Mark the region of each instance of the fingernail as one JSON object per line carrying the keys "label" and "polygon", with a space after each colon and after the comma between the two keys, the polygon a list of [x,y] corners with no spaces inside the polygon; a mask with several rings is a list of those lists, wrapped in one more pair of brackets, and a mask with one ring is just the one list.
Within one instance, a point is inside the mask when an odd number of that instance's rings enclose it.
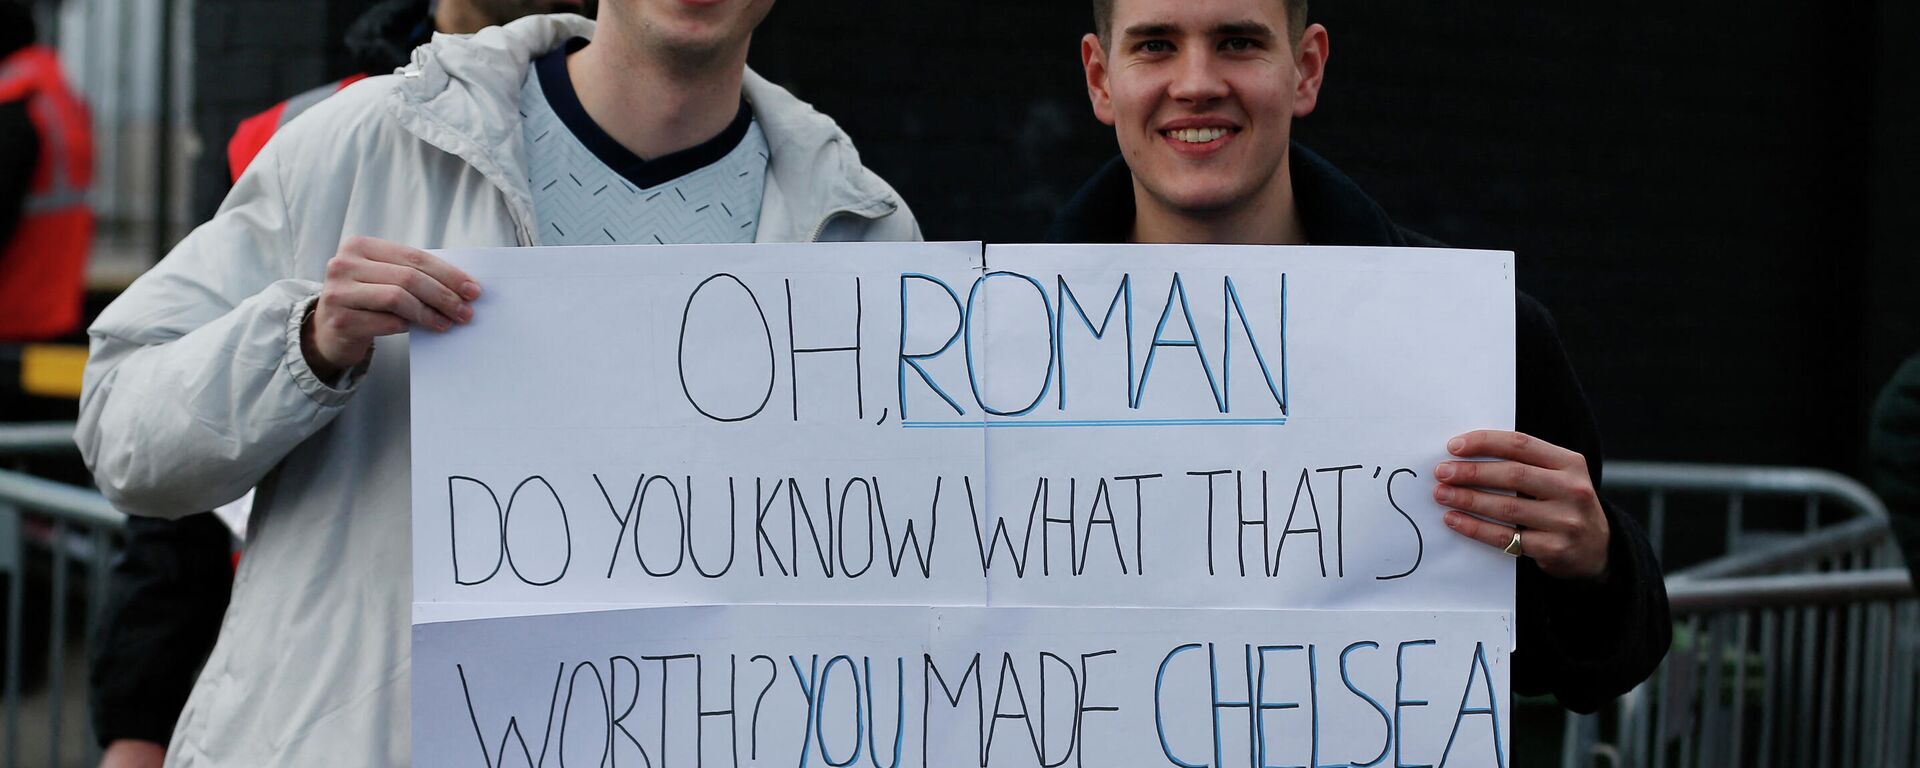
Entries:
{"label": "fingernail", "polygon": [[459,320],[464,323],[470,321],[473,315],[473,311],[471,307],[463,304],[458,310]]}
{"label": "fingernail", "polygon": [[1435,497],[1437,501],[1443,504],[1451,503],[1454,496],[1454,491],[1450,488],[1446,486],[1438,486],[1435,491]]}
{"label": "fingernail", "polygon": [[1442,463],[1436,467],[1435,474],[1436,478],[1443,480],[1447,480],[1454,476],[1455,470],[1451,463]]}
{"label": "fingernail", "polygon": [[433,324],[433,327],[438,331],[444,332],[450,329],[451,323],[444,319],[436,319]]}
{"label": "fingernail", "polygon": [[1465,442],[1463,438],[1456,437],[1449,441],[1448,446],[1449,453],[1459,454],[1465,447]]}
{"label": "fingernail", "polygon": [[469,281],[462,285],[460,291],[463,296],[469,301],[477,299],[481,294],[481,287],[476,283]]}
{"label": "fingernail", "polygon": [[1449,512],[1445,514],[1444,519],[1445,524],[1452,529],[1459,529],[1461,522],[1461,517],[1458,512]]}

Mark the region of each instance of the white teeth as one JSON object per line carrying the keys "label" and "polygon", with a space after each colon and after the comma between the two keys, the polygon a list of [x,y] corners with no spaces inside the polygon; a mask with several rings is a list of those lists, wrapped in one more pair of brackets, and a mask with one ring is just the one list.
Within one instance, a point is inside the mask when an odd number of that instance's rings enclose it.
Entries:
{"label": "white teeth", "polygon": [[1202,144],[1214,141],[1226,135],[1229,131],[1225,128],[1213,127],[1215,128],[1197,128],[1169,130],[1164,132],[1169,137],[1185,143]]}

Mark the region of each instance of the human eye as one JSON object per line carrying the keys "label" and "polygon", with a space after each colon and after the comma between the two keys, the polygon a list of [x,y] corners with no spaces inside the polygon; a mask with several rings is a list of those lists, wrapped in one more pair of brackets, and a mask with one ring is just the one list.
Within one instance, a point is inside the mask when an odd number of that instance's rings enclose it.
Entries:
{"label": "human eye", "polygon": [[1136,45],[1135,50],[1141,53],[1155,55],[1173,52],[1173,46],[1170,41],[1163,39],[1148,39],[1140,42]]}
{"label": "human eye", "polygon": [[1218,48],[1223,51],[1238,52],[1256,51],[1262,48],[1260,42],[1254,39],[1245,37],[1230,37],[1221,41]]}

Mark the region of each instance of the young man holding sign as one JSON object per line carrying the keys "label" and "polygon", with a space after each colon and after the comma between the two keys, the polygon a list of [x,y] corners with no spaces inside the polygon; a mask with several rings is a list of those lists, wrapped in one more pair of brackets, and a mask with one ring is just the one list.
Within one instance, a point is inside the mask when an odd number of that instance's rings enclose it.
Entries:
{"label": "young man holding sign", "polygon": [[[1290,140],[1291,121],[1313,112],[1330,55],[1327,29],[1306,23],[1307,0],[1094,0],[1096,32],[1083,38],[1081,54],[1096,117],[1115,128],[1122,154],[1091,180],[1060,215],[1051,238],[1060,242],[1196,243],[1415,247],[1439,244],[1399,227],[1344,174]],[[1520,559],[1518,579],[1518,641],[1512,686],[1523,694],[1553,693],[1570,709],[1589,712],[1646,678],[1665,654],[1670,638],[1667,604],[1657,560],[1637,523],[1599,500],[1600,449],[1591,414],[1546,310],[1526,294],[1517,295],[1518,432],[1479,430],[1452,439],[1446,451],[1459,459],[1435,467],[1435,500],[1445,507],[1448,528]]]}
{"label": "young man holding sign", "polygon": [[240,179],[220,212],[123,294],[92,328],[93,345],[77,439],[104,493],[135,515],[175,516],[220,505],[259,486],[250,538],[221,636],[175,731],[169,759],[175,765],[395,765],[408,763],[409,403],[405,330],[440,332],[473,321],[482,288],[459,268],[420,249],[502,245],[918,239],[918,229],[900,197],[863,165],[835,123],[744,68],[750,37],[772,0],[604,0],[596,24],[574,16],[533,16],[468,37],[437,36],[400,75],[369,78],[326,100],[281,131]]}

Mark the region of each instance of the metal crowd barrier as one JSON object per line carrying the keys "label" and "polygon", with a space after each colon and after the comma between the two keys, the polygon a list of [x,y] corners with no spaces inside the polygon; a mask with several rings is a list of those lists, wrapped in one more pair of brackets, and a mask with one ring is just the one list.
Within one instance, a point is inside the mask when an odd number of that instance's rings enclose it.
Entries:
{"label": "metal crowd barrier", "polygon": [[[1694,545],[1712,538],[1715,552],[1670,570],[1668,589],[1677,625],[1673,650],[1660,670],[1604,716],[1569,716],[1562,755],[1564,768],[1595,765],[1694,768],[1711,766],[1914,765],[1919,760],[1920,602],[1890,541],[1884,508],[1872,493],[1848,478],[1822,470],[1624,463],[1610,464],[1605,486],[1610,499],[1648,512],[1651,536],[1664,559],[1678,551],[1669,538]],[[82,708],[68,699],[70,578],[83,571],[87,582],[80,608],[89,638],[104,598],[111,552],[125,518],[94,491],[17,472],[29,457],[72,456],[72,424],[0,426],[0,459],[15,469],[0,469],[0,572],[7,577],[3,765],[31,764],[91,765],[97,758]],[[37,659],[25,659],[27,583],[44,560],[49,613],[44,684],[25,691],[22,676]],[[1783,534],[1779,505],[1784,501],[1792,509]],[[1688,510],[1681,500],[1708,503]]]}
{"label": "metal crowd barrier", "polygon": [[[89,639],[106,596],[107,577],[115,536],[126,520],[97,491],[40,478],[21,471],[32,457],[67,458],[73,456],[72,424],[0,425],[0,462],[13,469],[0,469],[0,575],[6,576],[3,740],[0,744],[0,762],[9,768],[23,764],[52,766],[93,765],[99,753],[86,726],[85,697],[75,695],[80,680],[68,678],[75,661],[67,651],[86,647],[73,641],[70,611],[76,609]],[[43,628],[25,623],[29,605],[45,606],[47,624]],[[43,633],[46,648],[29,654],[29,633]],[[71,583],[77,572],[84,573],[85,588],[76,596]]]}
{"label": "metal crowd barrier", "polygon": [[[1673,650],[1654,677],[1621,699],[1611,716],[1569,716],[1562,761],[1564,768],[1604,765],[1619,767],[1915,765],[1920,756],[1914,733],[1920,730],[1920,602],[1890,535],[1885,508],[1867,488],[1839,474],[1809,469],[1636,464],[1608,465],[1608,498],[1627,505],[1644,502],[1654,543],[1664,559],[1689,544],[1696,563],[1667,562],[1669,596],[1676,623]],[[1687,512],[1676,511],[1681,498],[1696,504]],[[1699,558],[1705,539],[1718,551]]]}

